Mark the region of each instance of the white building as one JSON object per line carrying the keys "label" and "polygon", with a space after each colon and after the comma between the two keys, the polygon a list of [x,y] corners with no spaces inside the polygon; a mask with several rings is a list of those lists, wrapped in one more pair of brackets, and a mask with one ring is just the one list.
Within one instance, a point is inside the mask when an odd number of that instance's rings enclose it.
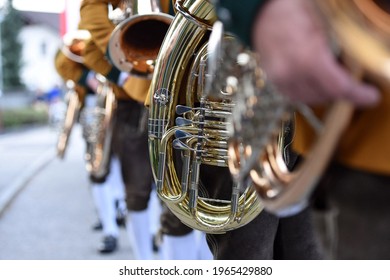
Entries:
{"label": "white building", "polygon": [[[40,0],[40,2],[47,4],[40,7],[38,1],[34,4],[30,2],[24,2],[21,0],[19,2],[24,5],[15,6],[20,12],[26,23],[25,27],[21,31],[19,35],[20,42],[22,43],[22,60],[21,79],[27,89],[36,92],[45,92],[57,85],[62,85],[63,81],[57,73],[54,64],[55,55],[62,43],[62,34],[68,31],[76,29],[79,19],[79,10],[80,0],[60,1],[54,7],[52,0]],[[29,10],[20,10],[26,7],[26,3],[29,3],[33,5]],[[53,6],[50,10],[48,3]],[[35,4],[37,9],[33,10]],[[14,1],[15,5],[18,1]]]}
{"label": "white building", "polygon": [[61,39],[57,30],[55,30],[48,25],[40,24],[32,24],[24,26],[19,35],[20,42],[22,43],[22,68],[20,73],[22,82],[24,83],[28,90],[36,92],[46,92],[57,85],[61,85],[62,81],[55,68],[54,63],[55,54],[61,45]]}

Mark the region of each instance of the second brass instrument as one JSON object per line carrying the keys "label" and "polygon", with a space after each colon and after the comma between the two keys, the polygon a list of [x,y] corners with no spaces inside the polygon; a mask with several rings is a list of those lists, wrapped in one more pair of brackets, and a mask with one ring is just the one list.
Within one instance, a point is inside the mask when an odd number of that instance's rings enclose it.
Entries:
{"label": "second brass instrument", "polygon": [[[59,158],[63,159],[69,142],[70,135],[74,125],[77,120],[82,104],[82,99],[81,101],[79,95],[76,91],[76,86],[74,82],[70,80],[66,81],[67,92],[65,97],[66,99],[67,107],[65,115],[59,136],[57,142],[57,154]],[[90,33],[86,30],[75,30],[77,31],[69,32],[64,35],[61,49],[59,50],[73,63],[81,65],[84,61],[81,53],[85,47],[85,43],[90,37]]]}
{"label": "second brass instrument", "polygon": [[67,90],[65,98],[67,104],[67,108],[65,114],[62,127],[57,141],[57,156],[62,159],[64,158],[65,154],[70,138],[71,132],[75,123],[77,120],[81,107],[81,102],[77,93],[75,89],[75,84],[71,81],[66,82]]}
{"label": "second brass instrument", "polygon": [[97,78],[100,84],[96,94],[97,98],[96,106],[89,108],[84,108],[80,117],[80,122],[83,127],[83,135],[86,140],[87,149],[85,154],[86,168],[90,175],[97,179],[101,179],[108,174],[111,154],[111,145],[115,121],[115,112],[117,103],[113,89],[109,82],[102,76],[98,74]]}
{"label": "second brass instrument", "polygon": [[[293,104],[293,110],[298,112],[305,117],[312,126],[317,135],[315,141],[301,163],[291,172],[286,166],[283,156],[284,150],[276,143],[282,143],[277,133],[271,133],[263,143],[255,142],[246,133],[242,120],[252,124],[249,128],[254,130],[257,137],[261,138],[260,129],[262,121],[267,122],[264,116],[267,106],[261,106],[266,95],[279,95],[272,86],[263,87],[249,96],[238,93],[236,98],[246,105],[243,110],[237,113],[235,124],[236,128],[230,148],[231,154],[231,170],[237,180],[249,177],[255,184],[260,197],[266,209],[282,215],[295,208],[300,209],[306,205],[310,195],[332,156],[342,134],[348,125],[354,111],[353,105],[346,101],[336,101],[327,110],[325,119],[321,120],[307,107],[300,104]],[[316,4],[319,11],[330,29],[330,36],[335,48],[335,53],[357,79],[365,79],[375,84],[389,88],[390,76],[389,68],[390,56],[390,18],[383,1],[362,0],[344,1],[338,0],[322,1],[318,0]],[[251,92],[257,86],[255,81],[252,85],[243,84],[241,88],[242,92]],[[266,84],[266,74],[259,79]],[[255,65],[252,72],[259,68]],[[285,106],[283,102],[277,106]],[[294,122],[294,115],[290,116]]]}

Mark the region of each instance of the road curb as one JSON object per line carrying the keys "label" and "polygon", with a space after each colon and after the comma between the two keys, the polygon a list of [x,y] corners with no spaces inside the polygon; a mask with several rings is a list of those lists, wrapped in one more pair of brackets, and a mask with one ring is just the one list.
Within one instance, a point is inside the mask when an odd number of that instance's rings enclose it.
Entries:
{"label": "road curb", "polygon": [[10,204],[28,183],[31,180],[49,164],[53,160],[57,157],[54,149],[50,149],[45,152],[35,161],[30,165],[12,182],[5,189],[5,190],[0,193],[0,217],[6,209]]}

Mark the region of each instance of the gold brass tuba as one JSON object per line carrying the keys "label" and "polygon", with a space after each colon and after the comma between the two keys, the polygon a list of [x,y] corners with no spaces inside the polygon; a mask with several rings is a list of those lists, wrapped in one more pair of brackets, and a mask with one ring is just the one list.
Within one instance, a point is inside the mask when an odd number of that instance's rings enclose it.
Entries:
{"label": "gold brass tuba", "polygon": [[80,122],[83,128],[83,135],[87,143],[87,148],[85,157],[86,163],[86,168],[90,175],[99,180],[108,174],[111,152],[111,145],[115,120],[116,100],[115,95],[109,81],[102,76],[98,74],[96,76],[99,82],[99,86],[96,94],[97,96],[96,106],[89,108],[84,108],[80,116]]}
{"label": "gold brass tuba", "polygon": [[[205,79],[207,79],[208,40],[216,17],[214,7],[209,0],[175,0],[176,15],[172,22],[159,53],[151,86],[149,118],[149,146],[151,162],[158,195],[171,211],[185,224],[192,228],[209,233],[222,233],[245,225],[257,216],[262,210],[255,189],[247,184],[238,185],[231,181],[231,185],[224,185],[228,193],[227,197],[216,197],[211,194],[214,187],[210,182],[202,179],[207,170],[215,170],[214,177],[225,176],[231,179],[227,163],[227,143],[228,139],[227,122],[234,105],[229,98],[219,99],[209,98],[205,91]],[[226,175],[219,172],[227,171]]]}
{"label": "gold brass tuba", "polygon": [[161,12],[160,4],[158,0],[126,0],[126,9],[130,11],[128,13],[128,18],[119,23],[112,33],[110,39],[108,46],[108,53],[115,66],[122,71],[150,79],[153,73],[155,61],[165,35],[172,20],[173,16]]}
{"label": "gold brass tuba", "polygon": [[[270,211],[283,215],[286,211],[290,211],[295,207],[301,208],[306,205],[308,198],[330,159],[342,133],[350,121],[354,108],[348,101],[337,101],[327,109],[325,120],[319,120],[308,107],[299,104],[294,107],[278,97],[279,93],[267,82],[266,77],[263,72],[252,84],[243,84],[240,92],[253,92],[253,88],[257,88],[254,93],[248,96],[237,94],[237,102],[245,104],[244,109],[237,113],[234,124],[235,128],[229,147],[231,171],[236,180],[242,180],[249,176],[254,183],[265,208]],[[377,3],[381,1],[365,0],[353,0],[349,1],[337,0],[322,1],[318,0],[316,4],[330,28],[332,38],[337,46],[337,54],[356,78],[368,80],[378,85],[390,84],[390,15]],[[280,124],[277,129],[273,128],[268,134],[261,134],[267,124],[267,109],[269,98],[273,101],[278,100],[277,105],[271,107],[275,110],[282,108],[287,114],[293,110],[300,112],[308,121],[317,133],[316,141],[302,163],[292,172],[287,169],[284,155],[286,143],[283,142],[283,132],[286,115],[281,113],[278,120]],[[253,65],[252,76],[255,71],[260,71],[258,65]],[[294,114],[289,116],[294,122]],[[251,136],[258,136],[255,141]],[[258,88],[255,84],[262,84]]]}
{"label": "gold brass tuba", "polygon": [[[66,83],[67,90],[66,97],[67,108],[59,136],[57,142],[57,156],[63,160],[65,153],[73,126],[77,119],[79,114],[82,103],[76,91],[74,82],[69,80]],[[68,58],[74,62],[82,64],[83,63],[83,59],[81,55],[82,50],[85,48],[85,43],[90,37],[90,33],[85,30],[75,30],[77,31],[69,32],[63,36],[63,44],[61,48],[61,52]]]}

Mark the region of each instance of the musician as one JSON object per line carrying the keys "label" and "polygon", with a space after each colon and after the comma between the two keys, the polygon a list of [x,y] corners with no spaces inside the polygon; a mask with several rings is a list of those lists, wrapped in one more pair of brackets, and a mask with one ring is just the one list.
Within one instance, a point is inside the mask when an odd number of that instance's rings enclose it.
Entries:
{"label": "musician", "polygon": [[[322,105],[338,100],[349,100],[356,108],[351,123],[342,136],[334,158],[315,191],[312,203],[332,219],[326,230],[335,229],[329,233],[331,238],[338,241],[335,252],[327,257],[339,259],[390,259],[390,222],[389,218],[390,208],[388,201],[390,197],[390,166],[389,162],[390,150],[390,133],[388,128],[390,123],[390,96],[387,88],[354,79],[350,73],[333,54],[326,28],[318,12],[308,0],[276,0],[262,1],[258,0],[248,1],[248,5],[239,5],[235,0],[220,0],[218,6],[220,19],[224,21],[227,28],[236,34],[249,46],[260,54],[262,59],[262,66],[271,82],[284,94],[293,100],[303,102],[313,106]],[[304,156],[307,148],[308,131],[302,122],[297,122],[294,149]],[[389,13],[388,1],[374,1]]]}
{"label": "musician", "polygon": [[[115,10],[122,2],[117,0],[83,0],[80,8],[81,22],[91,32],[93,45],[88,46],[83,53],[87,65],[99,73],[107,77],[110,81],[118,86],[120,94],[117,95],[118,102],[117,119],[113,140],[113,153],[120,158],[123,179],[126,186],[128,217],[127,228],[133,247],[136,259],[153,259],[151,237],[149,227],[148,204],[153,182],[149,159],[147,132],[147,110],[143,104],[147,95],[150,84],[150,80],[137,77],[121,72],[111,63],[107,53],[107,47],[111,34],[115,27],[114,23],[108,17],[108,8],[110,3]],[[191,248],[196,243],[195,236],[191,229],[179,223],[172,220],[174,217],[171,213],[162,215],[162,226],[164,234],[162,248],[164,258],[172,259],[181,258],[196,258],[195,247],[191,256]],[[164,11],[168,12],[169,1],[164,1],[160,4]],[[168,249],[176,251],[185,256],[179,256],[170,250],[171,254],[166,255]],[[168,248],[163,248],[167,244],[173,244]]]}
{"label": "musician", "polygon": [[[119,175],[117,159],[111,162],[111,173],[107,180],[103,181],[93,176],[89,176],[92,194],[99,219],[98,227],[102,229],[103,233],[103,238],[101,243],[98,247],[99,253],[109,253],[114,252],[117,248],[117,241],[119,234],[119,225],[124,225],[123,216],[126,211],[126,206],[124,202],[124,187],[120,180],[117,179]],[[66,49],[58,51],[55,60],[55,67],[60,76],[66,81],[73,81],[75,85],[75,90],[78,95],[80,101],[83,109],[94,108],[96,105],[96,98],[95,94],[99,83],[95,77],[95,72],[86,67],[82,62],[73,60],[65,54],[66,50],[73,52],[81,59],[81,50],[85,48],[88,40],[73,39],[77,41],[71,43]]]}

